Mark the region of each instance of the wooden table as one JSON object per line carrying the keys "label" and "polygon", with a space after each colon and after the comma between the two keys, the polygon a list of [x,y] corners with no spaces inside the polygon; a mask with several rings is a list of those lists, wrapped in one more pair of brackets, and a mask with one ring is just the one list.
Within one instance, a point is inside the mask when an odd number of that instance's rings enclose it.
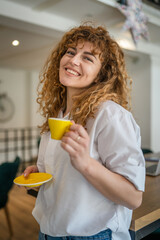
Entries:
{"label": "wooden table", "polygon": [[143,199],[142,204],[140,207],[133,211],[132,222],[131,221],[130,232],[132,240],[138,240],[148,235],[159,228],[160,228],[160,175],[155,177],[150,176],[146,176],[146,184],[145,191],[143,195]]}
{"label": "wooden table", "polygon": [[[160,175],[155,177],[150,176],[146,176],[146,182],[145,191],[143,195],[143,199],[142,204],[140,207],[133,211],[132,222],[131,221],[130,232],[132,240],[138,240],[148,235],[159,228],[160,228]],[[29,190],[28,189],[28,193],[36,197],[38,192],[33,189]]]}

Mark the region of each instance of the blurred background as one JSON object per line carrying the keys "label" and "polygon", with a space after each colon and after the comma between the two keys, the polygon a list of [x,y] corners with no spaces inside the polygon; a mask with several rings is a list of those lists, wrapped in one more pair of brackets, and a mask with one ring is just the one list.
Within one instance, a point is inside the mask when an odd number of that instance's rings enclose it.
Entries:
{"label": "blurred background", "polygon": [[[19,167],[20,174],[26,166],[36,161],[40,136],[37,126],[43,121],[37,111],[38,107],[36,101],[36,91],[39,79],[39,74],[48,55],[66,31],[75,26],[85,21],[93,21],[97,24],[102,24],[106,26],[110,33],[119,43],[123,49],[125,54],[127,69],[129,74],[133,80],[132,105],[132,110],[134,117],[141,128],[142,144],[142,149],[151,149],[155,152],[160,152],[160,96],[159,92],[160,86],[160,1],[157,0],[153,1],[148,0],[142,1],[142,11],[148,19],[146,25],[148,32],[149,39],[147,40],[141,37],[136,45],[130,30],[123,31],[122,29],[126,20],[126,16],[117,8],[117,3],[126,5],[126,1],[106,0],[4,0],[0,0],[0,163],[9,162],[13,161],[17,155],[21,158],[21,163]],[[28,214],[30,217],[35,199],[31,196],[27,196],[27,200],[21,199],[22,195],[26,196],[25,191],[14,187],[11,191],[11,198],[15,204],[14,210],[22,202],[29,206]],[[38,228],[32,217],[28,222],[23,224],[23,228],[19,226],[22,231],[14,231],[16,235],[20,232],[30,240],[35,239],[38,233]],[[0,218],[3,219],[3,225],[0,220],[0,238],[2,240],[9,238],[8,227],[5,221],[5,216],[0,210]],[[15,235],[12,240],[22,239],[21,236]],[[17,219],[13,224],[17,223],[16,230],[19,223]],[[18,217],[18,212],[13,214]],[[24,232],[30,228],[30,232]],[[27,219],[24,214],[23,219]],[[16,200],[17,193],[19,197]],[[23,212],[24,206],[21,207]],[[34,231],[36,235],[32,235]]]}

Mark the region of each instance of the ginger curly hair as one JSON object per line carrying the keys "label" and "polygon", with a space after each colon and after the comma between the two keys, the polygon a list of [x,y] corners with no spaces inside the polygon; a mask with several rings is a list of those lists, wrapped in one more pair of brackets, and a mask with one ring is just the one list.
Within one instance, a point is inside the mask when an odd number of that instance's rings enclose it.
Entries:
{"label": "ginger curly hair", "polygon": [[73,28],[63,36],[62,40],[59,43],[52,51],[44,66],[43,71],[40,76],[40,81],[38,91],[38,96],[37,101],[40,107],[40,111],[45,120],[41,127],[41,133],[45,132],[49,130],[48,121],[48,117],[57,117],[60,110],[66,108],[66,87],[61,84],[59,80],[59,71],[60,61],[62,57],[66,52],[69,47],[75,46],[80,42],[89,42],[93,44],[94,52],[100,52],[100,58],[102,66],[98,74],[96,82],[93,83],[86,89],[78,95],[73,97],[73,106],[70,115],[75,122],[85,126],[88,118],[93,118],[100,104],[107,100],[111,100],[119,104],[126,109],[130,111],[130,100],[131,98],[130,93],[132,81],[127,74],[125,66],[124,53],[115,40],[111,38],[107,30],[101,26],[96,27],[92,25],[83,24],[81,26]]}

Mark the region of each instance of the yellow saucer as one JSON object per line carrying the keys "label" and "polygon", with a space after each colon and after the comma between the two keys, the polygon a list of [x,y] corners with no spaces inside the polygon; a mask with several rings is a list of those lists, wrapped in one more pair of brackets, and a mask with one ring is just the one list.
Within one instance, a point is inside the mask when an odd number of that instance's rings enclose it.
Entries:
{"label": "yellow saucer", "polygon": [[51,174],[47,173],[31,173],[27,176],[29,177],[24,177],[24,175],[18,176],[20,177],[15,178],[13,182],[18,185],[20,186],[31,187],[36,187],[41,185],[49,181],[53,178]]}

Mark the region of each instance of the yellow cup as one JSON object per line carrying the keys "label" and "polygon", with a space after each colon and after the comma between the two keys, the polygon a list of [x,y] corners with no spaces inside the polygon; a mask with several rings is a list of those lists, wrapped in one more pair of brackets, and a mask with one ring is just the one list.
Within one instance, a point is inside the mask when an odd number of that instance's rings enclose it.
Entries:
{"label": "yellow cup", "polygon": [[70,120],[66,120],[58,118],[49,118],[48,121],[51,134],[51,138],[57,140],[61,140],[61,139],[66,132],[70,130],[69,129],[72,124],[72,123]]}

